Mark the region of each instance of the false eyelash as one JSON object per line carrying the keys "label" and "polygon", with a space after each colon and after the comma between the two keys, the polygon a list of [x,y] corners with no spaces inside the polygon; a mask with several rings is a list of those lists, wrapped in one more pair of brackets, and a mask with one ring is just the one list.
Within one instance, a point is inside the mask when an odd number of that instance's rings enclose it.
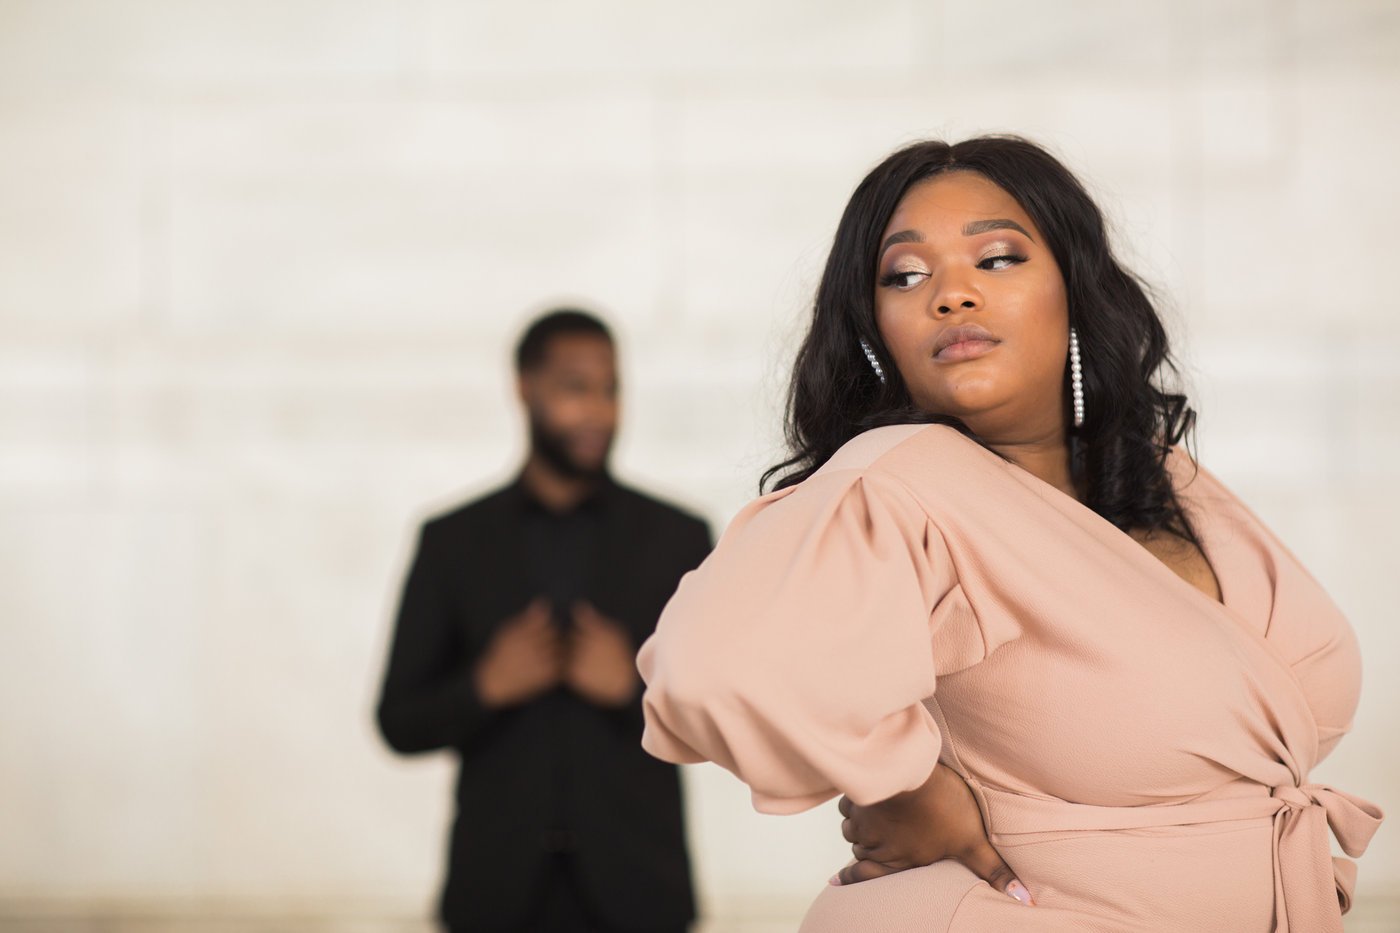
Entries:
{"label": "false eyelash", "polygon": [[897,271],[887,273],[880,277],[877,284],[881,287],[889,287],[894,285],[905,276],[923,274],[923,273],[912,271]]}
{"label": "false eyelash", "polygon": [[[881,276],[877,281],[878,287],[890,287],[896,285],[901,278],[908,275],[919,275],[924,273],[913,271],[894,271]],[[986,257],[978,262],[979,269],[985,263],[1000,260],[1006,261],[1014,265],[1028,262],[1028,257],[1020,254],[1001,254]],[[997,271],[995,270],[983,270],[987,271]]]}
{"label": "false eyelash", "polygon": [[978,262],[979,267],[986,262],[998,260],[1005,260],[1015,264],[1020,264],[1027,261],[1028,257],[1018,254],[1001,254],[987,257]]}

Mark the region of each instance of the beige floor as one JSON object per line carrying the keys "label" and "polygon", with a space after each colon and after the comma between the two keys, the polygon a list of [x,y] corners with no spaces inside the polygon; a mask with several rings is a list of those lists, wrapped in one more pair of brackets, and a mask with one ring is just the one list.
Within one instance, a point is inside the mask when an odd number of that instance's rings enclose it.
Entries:
{"label": "beige floor", "polygon": [[[41,917],[30,911],[28,917],[9,911],[0,903],[0,933],[437,933],[433,924],[420,920],[397,918],[364,919],[330,918],[211,917],[173,915],[151,916],[82,916],[45,909]],[[1360,901],[1346,920],[1345,933],[1400,933],[1400,898]],[[789,933],[796,928],[796,918],[766,919],[731,919],[715,918],[699,927],[695,933]]]}

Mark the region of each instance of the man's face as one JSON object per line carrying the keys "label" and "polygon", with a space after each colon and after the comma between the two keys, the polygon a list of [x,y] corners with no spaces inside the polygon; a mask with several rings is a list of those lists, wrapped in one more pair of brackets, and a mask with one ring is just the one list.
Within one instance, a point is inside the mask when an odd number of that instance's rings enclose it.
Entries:
{"label": "man's face", "polygon": [[542,362],[519,376],[519,390],[529,417],[532,447],[561,472],[571,476],[594,476],[603,473],[618,423],[619,403],[614,349],[610,340],[596,334],[562,334],[548,340]]}

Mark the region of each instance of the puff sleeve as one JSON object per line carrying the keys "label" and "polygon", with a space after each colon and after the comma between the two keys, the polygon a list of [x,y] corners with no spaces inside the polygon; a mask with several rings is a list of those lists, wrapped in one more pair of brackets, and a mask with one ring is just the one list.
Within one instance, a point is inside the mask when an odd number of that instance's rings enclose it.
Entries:
{"label": "puff sleeve", "polygon": [[731,771],[751,788],[755,809],[772,813],[797,813],[843,793],[859,804],[869,804],[922,785],[938,759],[942,739],[922,701],[936,689],[931,623],[936,605],[956,582],[943,538],[911,491],[895,477],[864,469],[816,473],[803,483],[757,498],[737,514],[708,559],[684,577],[637,659],[645,683],[643,747],[652,755],[678,764],[710,760]]}

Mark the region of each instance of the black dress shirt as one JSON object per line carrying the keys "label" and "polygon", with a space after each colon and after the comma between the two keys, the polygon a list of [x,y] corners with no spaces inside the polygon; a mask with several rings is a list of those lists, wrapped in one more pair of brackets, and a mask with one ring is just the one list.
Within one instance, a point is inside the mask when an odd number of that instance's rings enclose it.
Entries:
{"label": "black dress shirt", "polygon": [[[571,628],[573,603],[585,595],[585,582],[592,573],[588,558],[597,551],[604,500],[601,490],[596,490],[570,510],[557,513],[536,498],[523,483],[516,486],[527,550],[530,576],[534,591],[550,600],[554,625],[564,634]],[[552,815],[544,848],[560,852],[572,852],[576,844],[568,814],[570,764],[581,751],[572,747],[572,739],[582,731],[574,718],[591,715],[578,698],[562,687],[536,701],[546,707],[552,736],[550,772],[553,776],[550,799],[539,803]]]}

